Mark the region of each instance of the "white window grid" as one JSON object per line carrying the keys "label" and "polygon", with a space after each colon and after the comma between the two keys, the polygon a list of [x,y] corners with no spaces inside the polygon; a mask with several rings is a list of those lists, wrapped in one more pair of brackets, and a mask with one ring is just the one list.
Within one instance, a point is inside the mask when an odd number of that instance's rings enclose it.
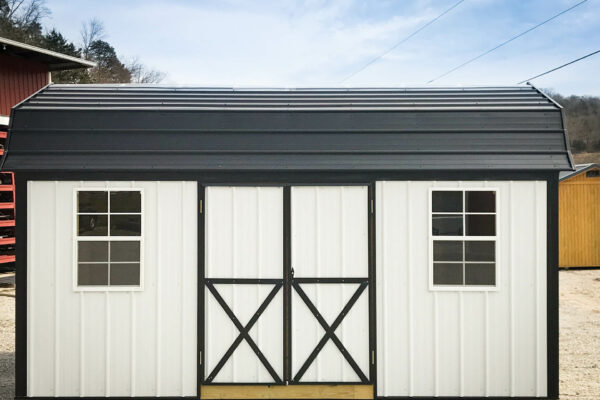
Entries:
{"label": "white window grid", "polygon": [[[80,187],[73,190],[73,198],[74,220],[73,225],[74,229],[73,264],[73,291],[139,291],[143,290],[144,278],[144,220],[143,216],[144,210],[144,192],[142,188],[125,188],[115,187],[111,188],[103,187]],[[83,241],[99,241],[108,243],[108,260],[105,262],[81,262],[85,264],[108,264],[108,285],[84,285],[80,286],[78,283],[78,243]],[[111,263],[113,264],[139,264],[139,285],[110,285],[110,242],[125,241],[139,242],[140,246],[140,254],[139,261],[131,261],[127,262],[117,261]],[[141,224],[139,236],[110,236],[110,221],[111,215],[140,215]],[[122,192],[125,191],[135,191],[140,193],[140,212],[110,212],[110,197],[111,192]],[[103,236],[79,236],[78,221],[80,215],[107,215],[107,235]],[[94,192],[107,192],[107,212],[79,212],[78,193],[87,191]]]}
{"label": "white window grid", "polygon": [[[499,193],[498,188],[488,187],[431,187],[429,191],[429,222],[428,226],[429,246],[429,289],[432,291],[497,291],[499,279],[498,256],[498,251],[499,225],[498,221],[499,201]],[[434,264],[433,255],[433,245],[434,241],[461,241],[463,246],[462,250],[463,254],[462,261],[439,261],[439,263],[456,264],[463,264],[463,285],[435,285],[433,282],[433,268]],[[495,264],[495,285],[465,285],[465,276],[466,264]],[[433,192],[438,191],[449,191],[462,192],[462,212],[433,212],[432,205]],[[466,236],[466,215],[495,215],[495,235],[491,236]],[[466,212],[466,192],[472,191],[490,191],[495,193],[495,212]],[[495,249],[494,261],[465,261],[465,243],[468,241],[493,241]],[[443,235],[433,235],[433,215],[453,215],[462,216],[462,235],[455,235],[449,236]]]}

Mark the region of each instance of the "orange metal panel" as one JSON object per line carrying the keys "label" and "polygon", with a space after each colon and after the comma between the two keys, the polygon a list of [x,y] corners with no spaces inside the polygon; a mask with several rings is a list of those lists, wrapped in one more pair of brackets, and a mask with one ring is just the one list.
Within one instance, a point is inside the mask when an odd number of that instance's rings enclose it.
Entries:
{"label": "orange metal panel", "polygon": [[0,245],[13,244],[15,244],[15,238],[13,237],[7,237],[5,238],[0,238]]}

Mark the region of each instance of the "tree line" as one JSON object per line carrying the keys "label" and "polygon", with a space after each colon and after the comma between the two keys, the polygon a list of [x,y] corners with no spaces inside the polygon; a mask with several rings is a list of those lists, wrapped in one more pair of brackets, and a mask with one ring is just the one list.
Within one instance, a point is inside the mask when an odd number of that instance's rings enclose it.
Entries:
{"label": "tree line", "polygon": [[106,39],[106,31],[101,21],[93,18],[82,24],[80,35],[80,43],[76,44],[65,37],[62,33],[55,29],[45,30],[42,24],[44,19],[50,15],[50,11],[45,4],[45,0],[0,0],[0,36],[46,49],[96,62],[97,66],[93,68],[53,72],[52,79],[54,83],[159,83],[164,79],[165,73],[147,67],[136,58],[124,60],[118,56],[115,49]]}
{"label": "tree line", "polygon": [[548,91],[548,94],[561,105],[564,107],[566,126],[570,141],[571,149],[573,153],[589,153],[600,152],[600,97],[590,96],[565,96]]}

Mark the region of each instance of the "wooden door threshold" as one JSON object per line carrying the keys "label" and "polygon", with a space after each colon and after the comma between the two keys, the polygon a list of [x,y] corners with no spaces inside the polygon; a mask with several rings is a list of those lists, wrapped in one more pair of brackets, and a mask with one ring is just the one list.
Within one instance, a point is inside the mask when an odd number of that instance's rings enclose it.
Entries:
{"label": "wooden door threshold", "polygon": [[367,385],[357,385],[347,384],[333,385],[324,384],[320,385],[201,385],[201,398],[204,399],[373,399],[373,386],[369,384]]}

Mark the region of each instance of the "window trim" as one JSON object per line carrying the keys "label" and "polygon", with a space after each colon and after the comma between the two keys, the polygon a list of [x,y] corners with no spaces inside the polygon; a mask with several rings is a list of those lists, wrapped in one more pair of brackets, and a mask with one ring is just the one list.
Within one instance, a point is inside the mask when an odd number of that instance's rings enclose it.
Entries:
{"label": "window trim", "polygon": [[[433,186],[429,188],[428,198],[428,249],[429,291],[452,292],[494,292],[499,291],[500,274],[499,271],[499,246],[501,235],[500,225],[498,217],[500,213],[499,198],[500,190],[496,187],[439,187]],[[495,241],[495,285],[434,285],[433,280],[433,244],[434,240],[449,241]],[[470,191],[493,191],[496,193],[495,200],[495,224],[496,232],[495,236],[466,236],[465,224],[466,222],[463,217],[463,236],[434,236],[432,230],[432,221],[433,217],[432,204],[433,191],[459,191],[463,192],[463,212],[459,215],[466,215],[465,202],[465,197],[464,193]],[[489,215],[493,213],[471,213],[477,215]],[[440,214],[454,214],[444,212]],[[460,213],[453,213],[458,215]]]}
{"label": "window trim", "polygon": [[[73,189],[73,237],[72,244],[73,264],[72,283],[73,291],[78,292],[136,292],[144,290],[144,258],[145,236],[144,199],[144,188],[135,187],[115,187],[111,186],[103,187],[77,187]],[[78,286],[78,243],[81,241],[139,241],[140,245],[140,284],[135,286],[129,285],[90,285]],[[87,215],[108,215],[108,233],[110,233],[110,214],[119,215],[140,215],[141,219],[140,236],[78,236],[78,193],[82,191],[99,191],[108,192],[108,208],[107,213],[81,213]],[[118,191],[135,191],[140,192],[140,213],[110,213],[110,192],[116,192]]]}

